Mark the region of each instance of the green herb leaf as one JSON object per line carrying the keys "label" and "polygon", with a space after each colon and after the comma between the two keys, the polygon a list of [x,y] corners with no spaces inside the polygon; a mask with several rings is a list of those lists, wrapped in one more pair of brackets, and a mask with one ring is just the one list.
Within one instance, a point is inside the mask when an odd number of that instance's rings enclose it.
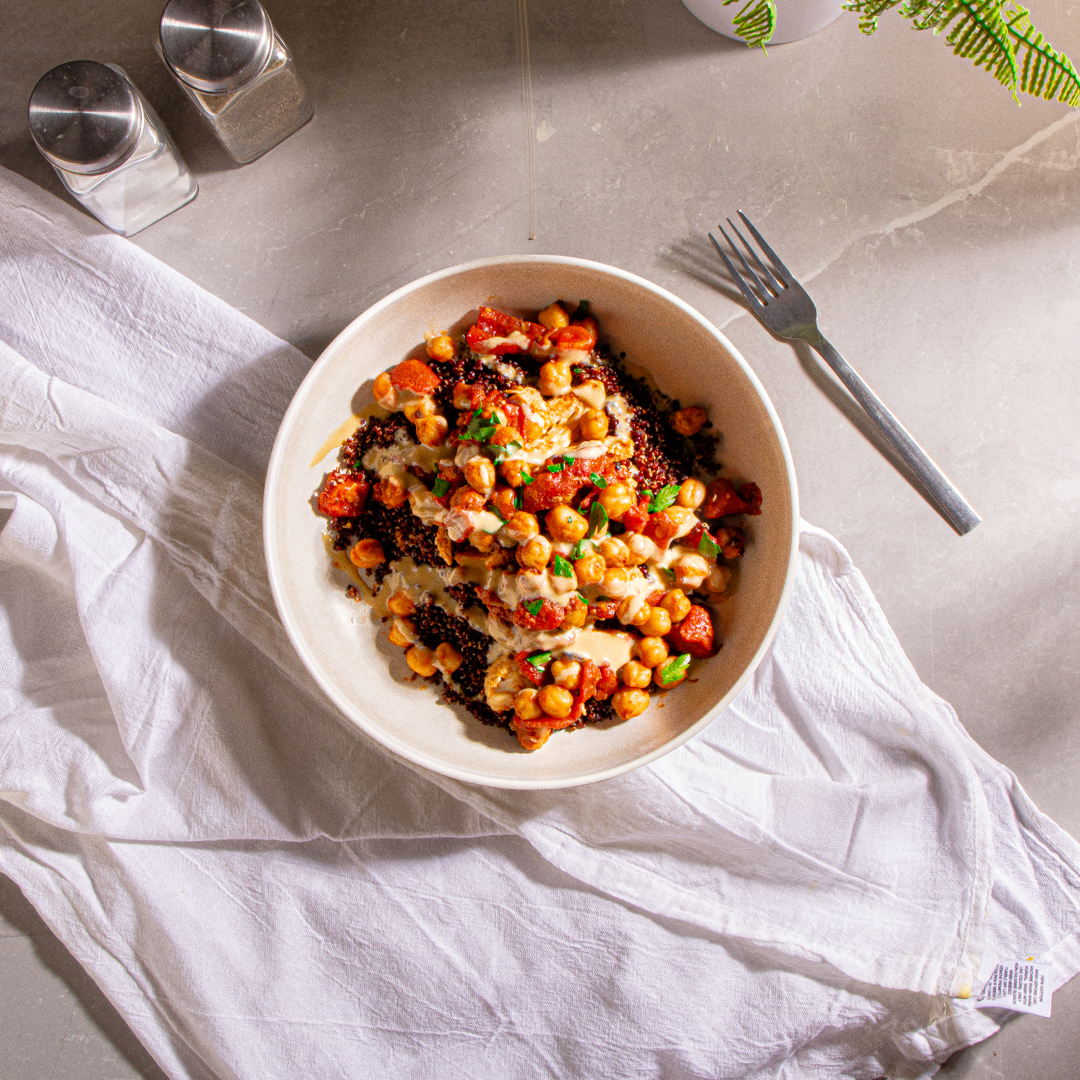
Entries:
{"label": "green herb leaf", "polygon": [[514,503],[515,509],[521,509],[522,503],[522,497],[520,492],[515,492],[514,497]]}
{"label": "green herb leaf", "polygon": [[643,500],[647,500],[651,501],[653,497],[653,493],[650,489],[645,489],[639,493],[639,501]]}
{"label": "green herb leaf", "polygon": [[564,462],[559,462],[555,463],[549,463],[546,467],[548,472],[555,473],[562,471],[565,467]]}
{"label": "green herb leaf", "polygon": [[698,546],[699,553],[709,558],[718,559],[722,552],[710,533],[706,531],[702,536]]}
{"label": "green herb leaf", "polygon": [[579,304],[572,317],[572,321],[578,321],[590,316],[590,302],[586,299],[581,299]]}
{"label": "green herb leaf", "polygon": [[500,463],[514,451],[521,448],[522,444],[516,441],[513,441],[504,446],[500,445],[494,445],[490,447],[492,451],[496,463]]}
{"label": "green herb leaf", "polygon": [[563,461],[569,465],[573,465],[576,459],[570,455],[563,455]]}
{"label": "green herb leaf", "polygon": [[604,507],[598,501],[593,503],[590,510],[589,523],[589,528],[584,539],[591,539],[595,536],[607,526],[609,519]]}
{"label": "green herb leaf", "polygon": [[[552,658],[553,653],[549,651],[535,654],[527,658],[528,662],[541,670]],[[536,611],[531,613],[535,615]]]}
{"label": "green herb leaf", "polygon": [[531,485],[534,481],[535,478],[531,476],[528,472],[523,471],[522,476],[522,481],[524,485]]}
{"label": "green herb leaf", "polygon": [[680,485],[667,485],[650,498],[649,512],[652,513],[664,510],[673,505],[680,489]]}
{"label": "green herb leaf", "polygon": [[582,539],[577,542],[570,553],[570,558],[575,561],[592,553],[592,549],[593,545],[591,541],[586,539]]}
{"label": "green herb leaf", "polygon": [[590,473],[590,479],[596,487],[603,489],[607,487],[608,483],[606,479],[594,471]]}
{"label": "green herb leaf", "polygon": [[490,512],[494,514],[501,521],[505,523],[506,519],[501,512],[497,506],[493,502],[490,505]]}
{"label": "green herb leaf", "polygon": [[668,575],[673,579],[675,579],[676,575],[675,571],[667,567],[659,567],[663,572]]}
{"label": "green herb leaf", "polygon": [[437,478],[435,481],[431,490],[434,497],[440,498],[446,495],[450,489],[450,483],[442,478]]}
{"label": "green herb leaf", "polygon": [[543,605],[543,600],[538,598],[527,602],[524,605],[529,614],[535,617],[538,615]]}
{"label": "green herb leaf", "polygon": [[668,686],[680,680],[685,675],[692,657],[687,653],[668,660],[660,666],[660,681],[662,686]]}
{"label": "green herb leaf", "polygon": [[558,554],[554,555],[553,570],[555,576],[565,578],[570,578],[574,577],[574,571],[571,565],[565,558]]}

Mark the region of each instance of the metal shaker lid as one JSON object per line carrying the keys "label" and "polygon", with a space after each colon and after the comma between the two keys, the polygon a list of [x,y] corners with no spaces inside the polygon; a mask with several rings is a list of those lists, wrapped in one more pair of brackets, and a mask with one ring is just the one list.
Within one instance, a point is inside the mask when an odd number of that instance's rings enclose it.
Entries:
{"label": "metal shaker lid", "polygon": [[53,68],[40,79],[32,92],[29,103],[29,125],[34,142],[50,162],[70,172],[88,174],[104,171],[124,158],[137,142],[141,130],[143,113],[137,93],[124,76],[112,67],[93,61],[72,61]]}
{"label": "metal shaker lid", "polygon": [[192,87],[211,94],[237,90],[262,72],[269,58],[273,41],[273,29],[268,16],[258,0],[169,0],[162,14],[159,31],[163,55],[177,76]]}

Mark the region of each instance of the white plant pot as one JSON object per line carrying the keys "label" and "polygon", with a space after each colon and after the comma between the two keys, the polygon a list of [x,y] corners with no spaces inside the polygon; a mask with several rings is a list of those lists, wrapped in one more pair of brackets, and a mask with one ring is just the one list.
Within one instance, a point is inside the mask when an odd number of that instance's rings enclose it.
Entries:
{"label": "white plant pot", "polygon": [[[826,27],[842,14],[842,0],[776,0],[777,14],[775,31],[767,45],[782,44],[810,36]],[[719,0],[682,0],[686,7],[701,21],[712,29],[727,37],[739,40],[733,25],[733,19],[745,5],[745,0],[738,0],[726,6]]]}

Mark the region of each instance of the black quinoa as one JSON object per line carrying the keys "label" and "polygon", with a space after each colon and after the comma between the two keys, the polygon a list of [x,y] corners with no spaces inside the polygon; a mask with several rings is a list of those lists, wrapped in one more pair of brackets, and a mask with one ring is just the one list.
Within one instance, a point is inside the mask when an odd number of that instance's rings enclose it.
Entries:
{"label": "black quinoa", "polygon": [[432,601],[418,606],[415,615],[411,616],[421,643],[433,649],[443,642],[449,642],[461,652],[464,660],[453,676],[453,680],[458,683],[465,694],[474,697],[483,694],[487,663],[487,655],[490,639],[470,624],[467,619],[454,615]]}
{"label": "black quinoa", "polygon": [[482,723],[489,726],[501,727],[510,732],[509,721],[513,713],[501,714],[497,713],[487,705],[485,701],[466,697],[455,689],[452,684],[446,683],[443,692],[443,698],[449,703],[460,705]]}
{"label": "black quinoa", "polygon": [[354,434],[342,444],[339,453],[339,461],[340,467],[352,472],[363,471],[362,458],[371,448],[378,446],[386,447],[394,443],[399,430],[405,430],[411,439],[412,433],[409,422],[403,413],[394,413],[384,418],[367,418],[363,420]]}
{"label": "black quinoa", "polygon": [[475,607],[483,610],[484,606],[477,593],[477,585],[467,582],[462,584],[447,586],[446,592],[460,603],[463,609]]}

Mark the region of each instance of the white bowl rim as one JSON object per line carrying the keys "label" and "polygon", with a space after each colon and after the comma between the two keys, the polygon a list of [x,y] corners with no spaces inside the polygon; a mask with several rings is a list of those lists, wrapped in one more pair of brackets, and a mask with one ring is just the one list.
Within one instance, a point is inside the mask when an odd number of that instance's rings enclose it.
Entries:
{"label": "white bowl rim", "polygon": [[[640,768],[676,749],[710,724],[733,702],[768,652],[786,609],[795,575],[799,551],[800,518],[797,484],[790,448],[781,421],[763,385],[737,349],[717,327],[675,294],[633,273],[596,261],[560,255],[525,254],[493,256],[458,264],[430,273],[394,290],[356,317],[327,345],[297,389],[281,421],[271,453],[264,487],[263,536],[266,563],[274,602],[289,639],[310,674],[344,717],[396,756],[428,770],[473,785],[522,790],[559,789],[596,783]],[[759,395],[778,437],[791,494],[792,528],[790,553],[783,589],[775,612],[758,649],[730,690],[694,724],[662,745],[614,767],[566,779],[504,777],[458,768],[428,754],[422,753],[382,730],[333,684],[302,636],[288,606],[277,550],[273,495],[285,460],[285,445],[294,422],[321,373],[358,328],[403,297],[441,279],[480,268],[519,263],[535,263],[571,266],[614,276],[641,287],[666,300],[696,321],[727,350]]]}

